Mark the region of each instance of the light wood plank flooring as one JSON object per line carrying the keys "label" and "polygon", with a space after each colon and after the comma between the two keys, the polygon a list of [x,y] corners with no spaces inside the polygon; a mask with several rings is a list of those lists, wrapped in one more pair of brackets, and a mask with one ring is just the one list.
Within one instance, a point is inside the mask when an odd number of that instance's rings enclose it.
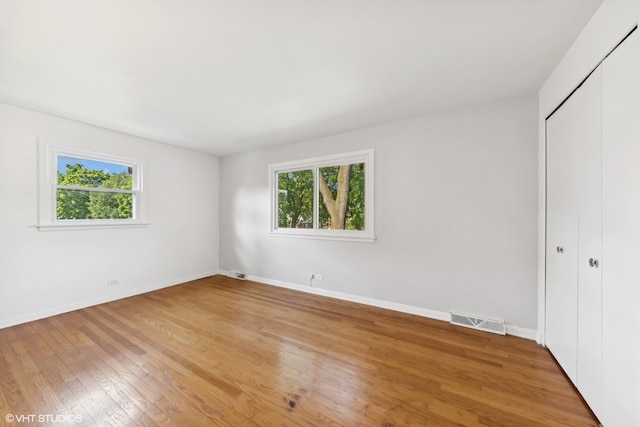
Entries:
{"label": "light wood plank flooring", "polygon": [[531,341],[509,336],[505,337],[452,326],[443,322],[259,284],[215,276],[158,291],[0,330],[0,426],[4,420],[7,425],[198,426],[597,426],[597,422],[546,350]]}

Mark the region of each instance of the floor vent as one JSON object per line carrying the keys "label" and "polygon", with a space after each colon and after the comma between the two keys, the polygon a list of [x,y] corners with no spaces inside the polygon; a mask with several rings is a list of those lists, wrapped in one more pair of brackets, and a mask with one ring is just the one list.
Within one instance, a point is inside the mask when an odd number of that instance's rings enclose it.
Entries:
{"label": "floor vent", "polygon": [[242,272],[233,271],[229,271],[231,272],[228,272],[228,277],[241,280],[247,280],[247,274]]}
{"label": "floor vent", "polygon": [[502,335],[506,335],[505,325],[504,321],[493,320],[476,317],[467,315],[451,313],[451,324],[470,328],[484,331]]}

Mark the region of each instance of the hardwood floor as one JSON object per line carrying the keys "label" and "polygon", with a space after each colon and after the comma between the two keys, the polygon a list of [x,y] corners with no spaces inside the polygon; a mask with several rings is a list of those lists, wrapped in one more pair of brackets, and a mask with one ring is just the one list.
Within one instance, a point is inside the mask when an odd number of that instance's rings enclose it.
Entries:
{"label": "hardwood floor", "polygon": [[0,330],[0,420],[8,425],[165,426],[411,426],[598,426],[597,422],[546,350],[531,341],[509,336],[500,336],[452,326],[443,322],[259,284],[216,276],[174,287]]}

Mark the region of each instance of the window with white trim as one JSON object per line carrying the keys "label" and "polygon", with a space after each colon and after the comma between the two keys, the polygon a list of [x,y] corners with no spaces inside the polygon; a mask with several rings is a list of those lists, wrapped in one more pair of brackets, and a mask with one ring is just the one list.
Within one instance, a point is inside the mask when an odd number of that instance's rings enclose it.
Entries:
{"label": "window with white trim", "polygon": [[362,151],[269,165],[269,178],[271,193],[271,218],[270,233],[283,236],[351,240],[374,241],[373,186],[374,150]]}
{"label": "window with white trim", "polygon": [[38,227],[46,228],[126,226],[138,226],[143,224],[142,181],[142,161],[75,149],[49,146],[41,143],[40,148],[40,215]]}

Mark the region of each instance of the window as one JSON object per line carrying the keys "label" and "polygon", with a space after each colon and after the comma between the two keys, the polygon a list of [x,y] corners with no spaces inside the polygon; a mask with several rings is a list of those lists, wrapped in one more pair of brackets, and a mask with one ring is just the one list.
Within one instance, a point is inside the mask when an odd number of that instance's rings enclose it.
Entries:
{"label": "window", "polygon": [[43,228],[132,226],[143,225],[142,218],[142,162],[113,156],[40,144],[40,215],[38,227]]}
{"label": "window", "polygon": [[269,176],[272,195],[270,233],[278,235],[301,237],[371,241],[375,240],[373,225],[373,149],[352,153],[270,165]]}

